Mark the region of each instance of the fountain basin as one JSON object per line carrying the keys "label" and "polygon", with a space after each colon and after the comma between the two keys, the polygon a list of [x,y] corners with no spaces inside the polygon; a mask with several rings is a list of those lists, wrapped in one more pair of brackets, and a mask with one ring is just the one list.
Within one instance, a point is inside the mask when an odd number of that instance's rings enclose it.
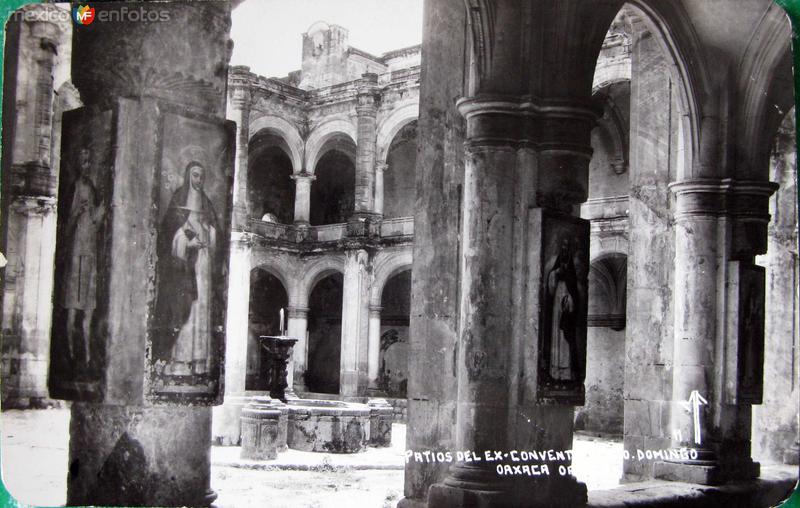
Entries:
{"label": "fountain basin", "polygon": [[371,408],[367,405],[340,401],[308,399],[289,399],[286,404],[288,411],[288,422],[287,443],[289,448],[305,451],[336,453],[357,453],[365,450],[369,441]]}
{"label": "fountain basin", "polygon": [[242,442],[241,457],[245,459],[260,460],[268,460],[275,459],[281,446],[281,437],[285,444],[286,434],[282,436],[280,427],[282,412],[280,408],[273,406],[268,398],[256,398],[242,409],[241,420],[241,436]]}

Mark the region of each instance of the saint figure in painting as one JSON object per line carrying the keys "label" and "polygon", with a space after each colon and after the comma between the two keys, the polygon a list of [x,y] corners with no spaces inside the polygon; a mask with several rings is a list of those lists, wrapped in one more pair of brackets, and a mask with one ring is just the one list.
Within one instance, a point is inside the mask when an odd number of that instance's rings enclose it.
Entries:
{"label": "saint figure in painting", "polygon": [[209,372],[213,329],[212,314],[214,288],[219,283],[216,267],[218,263],[219,231],[216,214],[211,202],[203,190],[206,171],[201,163],[193,161],[186,166],[183,184],[173,195],[158,233],[159,284],[157,296],[156,327],[160,332],[154,343],[153,357],[165,363],[164,375],[185,376],[205,374]]}
{"label": "saint figure in painting", "polygon": [[97,233],[104,214],[104,209],[98,198],[98,192],[90,176],[91,164],[91,151],[87,148],[82,148],[79,153],[78,175],[73,185],[66,223],[66,238],[68,242],[63,288],[60,304],[67,312],[67,322],[66,335],[70,359],[75,358],[77,340],[76,325],[80,313],[80,329],[84,352],[84,360],[88,365],[90,358],[90,337],[91,325],[96,304],[97,252]]}
{"label": "saint figure in painting", "polygon": [[552,379],[559,381],[576,381],[579,376],[579,368],[578,327],[580,316],[581,303],[576,272],[568,238],[564,238],[561,243],[560,250],[556,259],[546,276],[546,312],[549,319],[545,327],[550,339],[549,364],[549,374]]}

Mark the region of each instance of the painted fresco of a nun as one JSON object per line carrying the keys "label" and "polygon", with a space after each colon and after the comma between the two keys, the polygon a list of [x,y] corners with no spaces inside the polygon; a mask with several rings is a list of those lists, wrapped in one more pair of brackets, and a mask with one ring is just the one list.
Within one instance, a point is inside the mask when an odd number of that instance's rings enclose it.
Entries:
{"label": "painted fresco of a nun", "polygon": [[578,326],[580,322],[583,303],[578,289],[577,276],[568,239],[564,238],[561,243],[559,252],[552,266],[546,275],[545,329],[549,337],[549,374],[552,379],[559,381],[577,381],[580,374],[578,339]]}
{"label": "painted fresco of a nun", "polygon": [[160,336],[154,342],[154,360],[165,362],[164,374],[172,376],[202,375],[209,373],[213,328],[212,313],[214,289],[219,282],[219,275],[216,270],[220,240],[220,232],[214,207],[204,191],[206,169],[201,163],[194,161],[186,165],[183,184],[174,193],[159,229],[158,238],[159,275],[156,318]]}

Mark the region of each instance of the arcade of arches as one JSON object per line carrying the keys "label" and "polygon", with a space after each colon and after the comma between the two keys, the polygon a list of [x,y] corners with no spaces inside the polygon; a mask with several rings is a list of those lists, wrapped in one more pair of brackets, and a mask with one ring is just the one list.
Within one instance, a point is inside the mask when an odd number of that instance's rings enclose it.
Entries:
{"label": "arcade of arches", "polygon": [[[248,398],[267,390],[258,336],[283,334],[296,338],[288,386],[297,396],[351,400],[384,397],[405,411],[408,450],[472,451],[570,450],[575,431],[622,438],[626,454],[691,447],[698,456],[623,461],[624,482],[654,480],[724,487],[710,493],[724,506],[766,506],[772,503],[760,464],[798,462],[799,320],[795,137],[789,23],[781,8],[767,0],[578,0],[560,1],[427,0],[422,45],[376,55],[349,46],[346,28],[318,21],[303,36],[302,69],[282,78],[259,77],[244,66],[229,66],[225,83],[214,66],[193,64],[184,42],[197,45],[211,61],[227,65],[229,10],[181,3],[180,26],[127,27],[83,35],[57,23],[12,23],[5,95],[36,99],[4,103],[3,251],[8,257],[3,290],[2,401],[4,408],[45,405],[49,397],[73,400],[72,453],[88,456],[81,467],[97,477],[114,454],[142,455],[142,474],[165,479],[164,464],[174,438],[194,443],[189,469],[174,474],[174,489],[118,489],[112,477],[102,489],[71,476],[69,500],[85,504],[208,504],[208,442],[234,446],[241,440],[239,415]],[[153,287],[140,285],[166,276],[138,257],[129,238],[149,247],[156,222],[131,208],[154,195],[156,176],[138,179],[128,169],[168,153],[137,145],[139,130],[169,136],[143,119],[182,108],[228,129],[233,188],[230,209],[217,209],[221,231],[230,215],[227,276],[226,320],[216,359],[224,355],[224,383],[210,382],[211,397],[200,402],[185,394],[166,407],[153,403],[152,390],[178,390],[157,384],[163,364],[140,371],[141,358],[150,358],[148,319],[132,320],[126,301],[151,319]],[[107,296],[108,343],[86,367],[91,375],[61,380],[49,361],[56,244],[56,215],[62,111],[81,108],[72,119],[112,109],[119,153],[113,187],[115,212],[104,217],[114,254],[97,258],[109,275],[97,283],[118,285]],[[410,460],[406,463],[403,507],[616,506],[571,475],[500,476],[494,462],[448,463]],[[104,72],[130,48],[123,45],[91,67],[69,60],[69,39],[88,58],[123,35],[143,42],[168,37],[179,49],[164,62],[145,52],[159,71],[193,85],[172,89],[145,81],[134,87],[125,81],[139,71]],[[88,335],[107,325],[82,309]],[[157,434],[164,422],[182,422],[174,437]],[[225,186],[207,176],[209,195]],[[97,433],[105,424],[123,433]]]}

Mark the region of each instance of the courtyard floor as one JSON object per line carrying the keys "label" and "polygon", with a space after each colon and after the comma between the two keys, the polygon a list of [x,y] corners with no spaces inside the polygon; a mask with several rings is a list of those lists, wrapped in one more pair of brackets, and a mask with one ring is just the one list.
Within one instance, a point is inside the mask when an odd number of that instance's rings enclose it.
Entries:
{"label": "courtyard floor", "polygon": [[[393,424],[393,446],[350,455],[315,453],[290,450],[279,454],[278,459],[271,461],[240,460],[238,447],[212,447],[212,488],[219,494],[215,506],[222,508],[261,506],[268,500],[271,507],[299,508],[358,507],[394,507],[402,496],[404,467],[405,425]],[[7,489],[22,503],[35,506],[63,506],[66,498],[66,480],[68,449],[69,409],[47,409],[26,411],[7,411],[0,414],[2,478]],[[576,435],[574,443],[574,475],[591,490],[611,489],[618,485],[622,470],[622,441]]]}

